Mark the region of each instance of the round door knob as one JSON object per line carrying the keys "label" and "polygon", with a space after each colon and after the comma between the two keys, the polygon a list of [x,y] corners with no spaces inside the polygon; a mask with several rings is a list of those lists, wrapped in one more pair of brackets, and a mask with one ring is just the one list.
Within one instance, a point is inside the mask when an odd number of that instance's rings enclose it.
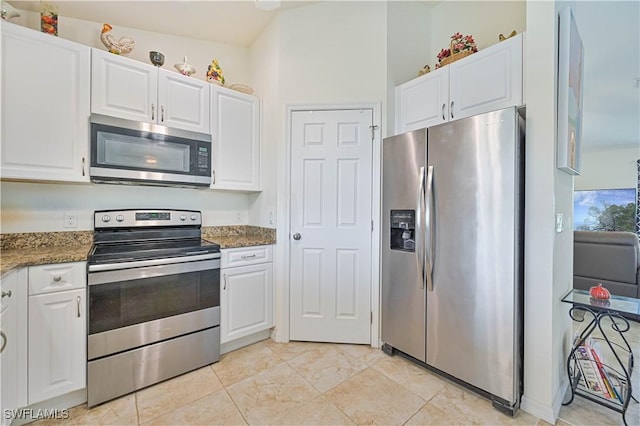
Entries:
{"label": "round door knob", "polygon": [[296,233],[293,235],[293,239],[295,240],[299,240],[301,239],[301,235],[300,233]]}

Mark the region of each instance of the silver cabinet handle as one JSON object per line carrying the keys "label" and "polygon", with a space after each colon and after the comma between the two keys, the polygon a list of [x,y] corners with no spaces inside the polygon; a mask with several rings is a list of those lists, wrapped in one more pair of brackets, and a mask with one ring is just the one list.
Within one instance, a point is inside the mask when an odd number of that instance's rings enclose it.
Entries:
{"label": "silver cabinet handle", "polygon": [[83,176],[87,175],[85,173],[85,163],[86,161],[84,157],[82,159],[82,176]]}
{"label": "silver cabinet handle", "polygon": [[423,208],[425,201],[425,167],[420,167],[419,181],[415,222],[415,250],[419,273],[419,288],[423,289],[426,277],[425,274],[425,263],[424,242],[425,238],[423,234],[424,230],[423,217],[424,213]]}
{"label": "silver cabinet handle", "polygon": [[255,258],[256,256],[256,254],[251,254],[253,255],[242,255],[241,258],[242,259]]}
{"label": "silver cabinet handle", "polygon": [[427,270],[427,286],[429,291],[433,291],[433,274],[435,255],[433,247],[434,231],[433,223],[435,214],[433,202],[433,188],[434,166],[428,166],[426,190],[426,203],[427,207],[425,216],[426,234],[427,241],[426,246],[428,249],[426,259],[428,269]]}
{"label": "silver cabinet handle", "polygon": [[161,122],[164,122],[164,106],[161,106]]}
{"label": "silver cabinet handle", "polygon": [[155,106],[152,102],[151,109],[151,119],[152,121],[155,120]]}
{"label": "silver cabinet handle", "polygon": [[226,290],[227,284],[227,277],[225,273],[223,276],[224,283],[223,286],[223,290]]}
{"label": "silver cabinet handle", "polygon": [[80,305],[81,301],[81,297],[79,296],[77,296],[77,317],[80,318],[81,314]]}
{"label": "silver cabinet handle", "polygon": [[215,170],[212,170],[212,184],[215,184]]}
{"label": "silver cabinet handle", "polygon": [[3,291],[1,292],[1,296],[2,298],[7,297],[11,297],[12,295],[12,291],[10,290],[8,291]]}
{"label": "silver cabinet handle", "polygon": [[299,240],[301,239],[301,235],[300,233],[296,233],[293,235],[293,239],[295,240]]}
{"label": "silver cabinet handle", "polygon": [[62,279],[62,277],[60,276],[55,276],[53,279],[54,282],[60,282]]}
{"label": "silver cabinet handle", "polygon": [[445,106],[446,106],[444,102],[442,105],[442,119],[445,120],[446,120],[445,111]]}
{"label": "silver cabinet handle", "polygon": [[0,347],[0,352],[1,354],[4,350],[7,344],[7,337],[5,333],[1,330],[0,331],[0,336],[2,339],[2,344]]}
{"label": "silver cabinet handle", "polygon": [[451,118],[454,118],[454,101],[451,101],[451,110],[450,112]]}

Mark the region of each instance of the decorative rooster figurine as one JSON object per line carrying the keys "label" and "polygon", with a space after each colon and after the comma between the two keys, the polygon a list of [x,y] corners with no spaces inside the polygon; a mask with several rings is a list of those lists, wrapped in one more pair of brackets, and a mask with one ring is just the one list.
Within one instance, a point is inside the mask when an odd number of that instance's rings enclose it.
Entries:
{"label": "decorative rooster figurine", "polygon": [[112,26],[105,23],[102,30],[100,38],[102,42],[107,48],[111,53],[118,54],[128,54],[134,49],[135,45],[135,41],[130,37],[122,37],[116,41],[115,37],[111,34]]}

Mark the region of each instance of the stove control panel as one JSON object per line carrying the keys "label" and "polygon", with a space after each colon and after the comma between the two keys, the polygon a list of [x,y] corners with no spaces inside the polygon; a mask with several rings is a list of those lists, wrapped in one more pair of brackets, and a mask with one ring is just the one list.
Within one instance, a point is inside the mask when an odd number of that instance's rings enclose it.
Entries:
{"label": "stove control panel", "polygon": [[202,225],[201,212],[188,210],[104,210],[102,211],[96,211],[94,215],[94,223],[95,229],[116,228],[154,227],[155,226],[198,225]]}

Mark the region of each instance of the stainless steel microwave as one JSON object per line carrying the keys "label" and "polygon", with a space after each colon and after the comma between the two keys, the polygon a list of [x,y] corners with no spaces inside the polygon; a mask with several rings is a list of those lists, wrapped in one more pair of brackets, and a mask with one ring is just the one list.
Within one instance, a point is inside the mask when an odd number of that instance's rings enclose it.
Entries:
{"label": "stainless steel microwave", "polygon": [[98,114],[91,114],[91,145],[90,176],[92,181],[103,183],[120,183],[167,186],[200,187],[208,187],[211,183],[211,155],[212,135],[167,127],[151,123],[131,121]]}

